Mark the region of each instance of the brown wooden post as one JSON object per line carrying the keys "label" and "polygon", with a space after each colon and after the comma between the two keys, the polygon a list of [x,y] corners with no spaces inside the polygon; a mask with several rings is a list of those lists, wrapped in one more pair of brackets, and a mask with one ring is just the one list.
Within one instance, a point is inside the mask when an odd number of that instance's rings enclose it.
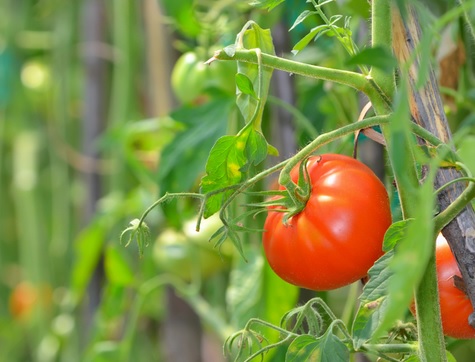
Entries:
{"label": "brown wooden post", "polygon": [[[417,14],[412,6],[407,6],[407,15],[403,18],[396,8],[393,12],[393,46],[394,52],[400,63],[404,64],[414,57],[414,61],[409,68],[409,80],[411,88],[410,101],[411,114],[415,122],[429,131],[450,146],[452,138],[447,119],[444,111],[437,80],[434,71],[430,69],[427,80],[422,87],[417,88],[417,83],[420,71],[420,59],[415,50],[421,39],[421,30]],[[457,261],[463,277],[467,293],[475,310],[475,212],[469,204],[458,216],[443,229],[442,233],[447,240]],[[439,210],[443,210],[455,200],[463,191],[466,187],[465,183],[458,182],[448,187],[438,194]],[[438,188],[450,181],[463,176],[455,168],[440,168],[437,174],[434,187]],[[468,322],[475,328],[475,313],[472,313]]]}

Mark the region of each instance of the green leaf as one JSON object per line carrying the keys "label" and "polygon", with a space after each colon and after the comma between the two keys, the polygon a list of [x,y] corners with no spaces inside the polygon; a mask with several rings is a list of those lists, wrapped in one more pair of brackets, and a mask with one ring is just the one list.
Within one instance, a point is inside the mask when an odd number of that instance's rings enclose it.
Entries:
{"label": "green leaf", "polygon": [[[265,263],[264,271],[263,296],[261,299],[262,309],[263,313],[261,313],[263,319],[275,325],[279,325],[282,317],[286,312],[294,307],[299,295],[299,288],[284,281],[279,277],[275,273],[271,268],[268,263]],[[273,337],[278,341],[279,333],[278,331],[266,329],[266,336],[270,341]]]}
{"label": "green leaf", "polygon": [[352,328],[355,349],[359,349],[362,345],[372,338],[374,332],[379,326],[381,317],[385,313],[387,302],[387,287],[392,274],[391,270],[387,267],[394,253],[391,251],[381,257],[368,272],[369,276],[369,281],[365,286],[360,297],[360,305],[354,320]]}
{"label": "green leaf", "polygon": [[106,237],[107,224],[101,219],[97,219],[89,224],[80,234],[75,241],[75,261],[72,270],[72,291],[76,300],[80,300],[83,296],[96,267],[100,257]]}
{"label": "green leaf", "polygon": [[323,34],[329,30],[329,29],[328,25],[324,24],[311,29],[309,33],[298,42],[293,48],[291,52],[295,55],[297,54],[305,48],[313,40],[317,38],[317,34],[319,36]]}
{"label": "green leaf", "polygon": [[334,335],[329,328],[324,335],[318,338],[315,338],[309,335],[302,335],[296,338],[290,345],[288,349],[285,361],[288,362],[314,361],[323,362],[349,362],[349,351],[345,344]]}
{"label": "green leaf", "polygon": [[317,12],[315,11],[306,10],[302,12],[295,21],[289,30],[290,31],[292,30],[306,19],[308,17],[317,14]]}
{"label": "green leaf", "polygon": [[412,222],[414,219],[406,219],[393,223],[386,232],[384,237],[383,244],[383,251],[387,252],[393,249],[399,241],[403,239],[405,231],[407,227],[408,223]]}
{"label": "green leaf", "polygon": [[[246,127],[237,136],[224,136],[219,139],[213,147],[209,156],[206,167],[206,175],[202,178],[201,185],[201,193],[207,193],[238,184],[242,178],[242,174],[248,170],[250,166],[257,165],[264,160],[267,154],[268,145],[263,135],[252,127]],[[207,218],[219,210],[224,202],[232,192],[232,190],[227,190],[207,198],[204,217]]]}
{"label": "green leaf", "polygon": [[262,293],[264,266],[265,261],[260,249],[247,247],[246,250],[247,262],[242,258],[236,258],[236,263],[231,272],[229,285],[226,292],[226,301],[231,319],[231,325],[238,329],[242,329],[250,318],[256,317],[256,309],[259,309],[259,304],[262,298]]}
{"label": "green leaf", "polygon": [[134,275],[132,271],[124,257],[120,252],[115,246],[110,245],[106,248],[105,255],[104,263],[105,269],[105,273],[109,282],[116,285],[125,286],[129,286],[133,284],[134,280]]}
{"label": "green leaf", "polygon": [[252,97],[256,99],[258,98],[254,90],[252,82],[245,74],[237,73],[236,76],[236,84],[239,91]]}
{"label": "green leaf", "polygon": [[403,360],[403,362],[421,362],[421,361],[420,357],[416,354],[412,355],[410,355],[410,356]]}
{"label": "green leaf", "polygon": [[358,53],[346,62],[347,65],[365,65],[373,67],[378,68],[388,73],[393,71],[397,65],[397,61],[391,52],[385,47],[376,47],[372,48],[367,48]]}
{"label": "green leaf", "polygon": [[[222,136],[213,147],[209,155],[208,161],[206,165],[206,174],[201,181],[201,192],[206,193],[239,183],[242,176],[242,168],[246,162],[243,150],[238,144],[239,136]],[[232,191],[228,190],[220,194],[214,195],[208,198],[206,202],[206,207],[204,217],[206,218],[212,215],[220,209],[223,202]]]}
{"label": "green leaf", "polygon": [[[265,260],[261,249],[253,246],[246,246],[244,251],[247,258],[247,262],[242,258],[236,258],[234,267],[231,272],[229,285],[226,294],[226,300],[230,313],[232,326],[238,329],[243,328],[250,318],[258,317],[266,321],[275,325],[279,325],[282,315],[294,306],[297,300],[299,292],[298,288],[284,281],[275,274]],[[266,338],[270,340],[273,338],[277,341],[279,334],[266,328],[265,331]]]}
{"label": "green leaf", "polygon": [[[185,129],[177,134],[173,140],[164,148],[160,156],[160,166],[157,174],[159,189],[171,193],[189,191],[195,186],[205,167],[208,154],[218,138],[225,134],[230,114],[235,110],[233,97],[214,98],[209,102],[196,107],[188,106],[182,107],[172,112],[171,117],[183,125]],[[171,225],[179,228],[183,220],[183,216],[178,210],[178,202],[162,204],[162,209]]]}
{"label": "green leaf", "polygon": [[195,183],[197,178],[205,167],[208,154],[215,141],[226,132],[226,128],[234,100],[231,98],[222,98],[215,99],[205,104],[195,107],[186,106],[172,112],[171,117],[185,126],[184,130],[176,135],[176,137],[165,147],[160,157],[160,166],[158,170],[158,180],[160,189],[169,192],[181,192],[190,190]]}
{"label": "green leaf", "polygon": [[264,8],[270,11],[271,10],[281,4],[285,0],[254,0],[250,2],[250,5],[261,8]]}

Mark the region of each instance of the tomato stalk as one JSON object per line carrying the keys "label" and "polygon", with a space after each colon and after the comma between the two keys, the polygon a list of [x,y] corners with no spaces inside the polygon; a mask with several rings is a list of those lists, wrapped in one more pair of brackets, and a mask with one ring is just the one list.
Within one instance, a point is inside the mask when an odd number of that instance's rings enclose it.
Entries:
{"label": "tomato stalk", "polygon": [[[367,78],[363,75],[359,73],[344,70],[312,65],[291,60],[271,55],[264,53],[260,53],[260,60],[263,66],[274,68],[294,74],[302,75],[307,77],[334,82],[354,88],[365,93],[374,93],[375,91]],[[255,64],[259,64],[259,59],[255,50],[241,49],[236,49],[233,53],[233,55],[229,55],[225,50],[220,50],[215,53],[212,59],[225,60],[231,60]]]}

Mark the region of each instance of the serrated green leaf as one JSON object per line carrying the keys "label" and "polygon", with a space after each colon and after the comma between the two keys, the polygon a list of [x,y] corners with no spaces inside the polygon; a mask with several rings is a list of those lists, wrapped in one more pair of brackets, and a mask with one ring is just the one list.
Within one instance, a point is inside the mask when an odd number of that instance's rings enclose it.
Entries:
{"label": "serrated green leaf", "polygon": [[379,326],[381,320],[386,310],[388,300],[385,296],[373,301],[361,304],[353,324],[353,341],[355,350],[357,350],[365,343],[373,337],[375,331]]}
{"label": "serrated green leaf", "polygon": [[257,99],[257,96],[254,90],[252,82],[246,75],[241,73],[237,73],[235,79],[236,77],[236,85],[239,91],[244,94],[252,96],[252,97]]}
{"label": "serrated green leaf", "polygon": [[377,68],[389,73],[393,71],[397,65],[397,61],[391,52],[385,47],[375,47],[373,48],[367,48],[358,53],[346,62],[347,65],[365,65]]}
{"label": "serrated green leaf", "polygon": [[[239,136],[230,136],[222,136],[214,145],[210,152],[206,166],[206,174],[201,181],[201,192],[206,193],[239,183],[242,176],[242,168],[246,162],[245,156],[243,151],[244,147],[238,146]],[[232,191],[228,190],[220,194],[213,195],[207,199],[204,215],[205,219],[220,210],[222,204]]]}
{"label": "serrated green leaf", "polygon": [[[237,184],[241,181],[243,172],[247,172],[250,166],[257,165],[263,161],[267,154],[268,145],[263,135],[252,127],[247,127],[235,136],[224,136],[219,139],[213,147],[210,153],[206,167],[206,175],[202,178],[201,185],[201,189],[202,193],[206,193]],[[219,210],[223,202],[233,192],[228,190],[222,193],[209,197],[206,202],[204,217],[207,218]]]}
{"label": "serrated green leaf", "polygon": [[290,345],[287,352],[285,362],[299,362],[304,361],[327,362],[349,362],[349,351],[345,344],[333,334],[330,328],[322,337],[317,338],[307,335],[303,335],[296,338]]}
{"label": "serrated green leaf", "polygon": [[379,327],[380,321],[385,312],[387,303],[387,289],[389,281],[392,275],[391,271],[388,267],[390,261],[394,253],[391,251],[381,257],[368,272],[369,280],[365,286],[360,297],[360,305],[355,317],[352,328],[355,349],[359,349],[367,341],[373,336],[375,330]]}
{"label": "serrated green leaf", "polygon": [[394,255],[394,251],[390,251],[378,259],[375,263],[370,269],[368,273],[369,279],[368,283],[364,286],[363,291],[359,299],[364,303],[374,301],[386,295],[387,287],[389,280],[392,275],[392,271],[388,267]]}
{"label": "serrated green leaf", "polygon": [[289,30],[290,31],[292,30],[306,19],[308,17],[317,14],[317,12],[315,11],[305,10],[299,15]]}
{"label": "serrated green leaf", "polygon": [[[245,151],[248,161],[247,166],[260,164],[267,156],[268,145],[266,140],[262,133],[254,129],[249,128],[248,136],[245,142]],[[243,170],[247,170],[246,166]]]}

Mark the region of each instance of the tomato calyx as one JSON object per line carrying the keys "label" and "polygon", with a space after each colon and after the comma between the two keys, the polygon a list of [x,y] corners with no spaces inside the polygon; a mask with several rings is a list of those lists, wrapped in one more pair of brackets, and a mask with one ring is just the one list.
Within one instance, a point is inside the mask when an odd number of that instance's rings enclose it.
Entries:
{"label": "tomato calyx", "polygon": [[289,181],[282,185],[286,188],[288,197],[287,199],[283,199],[287,202],[283,205],[287,206],[287,211],[283,218],[283,223],[286,225],[291,218],[296,215],[303,211],[310,197],[311,193],[311,187],[310,176],[307,167],[308,157],[300,163],[299,168],[299,175],[298,180],[296,185],[293,181],[288,174]]}

